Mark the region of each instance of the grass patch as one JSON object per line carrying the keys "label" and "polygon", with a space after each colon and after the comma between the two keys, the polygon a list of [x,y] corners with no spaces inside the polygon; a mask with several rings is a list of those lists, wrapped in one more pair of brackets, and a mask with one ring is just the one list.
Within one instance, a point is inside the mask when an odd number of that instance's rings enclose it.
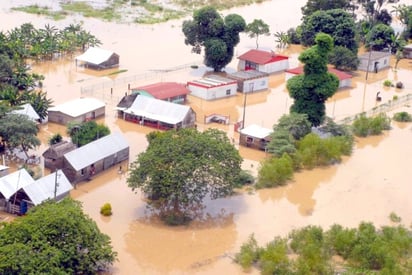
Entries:
{"label": "grass patch", "polygon": [[123,70],[118,70],[110,73],[105,76],[108,76],[113,75],[125,72],[129,71],[126,69],[121,69]]}
{"label": "grass patch", "polygon": [[63,11],[54,11],[50,10],[50,8],[46,6],[33,5],[29,5],[29,6],[20,7],[16,7],[12,8],[12,10],[26,12],[26,13],[40,15],[50,17],[57,21],[63,19],[67,16],[67,13]]}
{"label": "grass patch", "polygon": [[96,9],[87,3],[85,2],[72,2],[74,3],[62,4],[61,6],[64,11],[68,12],[79,13],[86,17],[98,18],[101,19],[109,21],[118,20],[122,19],[121,18],[121,14],[117,12],[115,7],[119,4],[116,4],[116,3],[111,6],[107,7],[103,9]]}

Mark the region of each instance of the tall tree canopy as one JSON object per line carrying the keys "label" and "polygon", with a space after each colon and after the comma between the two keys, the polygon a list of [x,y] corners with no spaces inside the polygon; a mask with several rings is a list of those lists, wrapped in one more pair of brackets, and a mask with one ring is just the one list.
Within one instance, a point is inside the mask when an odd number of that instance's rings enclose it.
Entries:
{"label": "tall tree canopy", "polygon": [[160,212],[161,217],[166,219],[173,218],[192,218],[196,210],[202,206],[204,197],[208,196],[212,199],[226,196],[231,194],[241,170],[240,165],[242,160],[236,148],[232,145],[224,132],[216,129],[209,129],[201,133],[195,129],[181,129],[177,131],[173,130],[165,132],[155,132],[148,135],[149,144],[145,152],[141,153],[135,161],[131,164],[129,176],[127,180],[128,184],[134,191],[138,187],[149,197]]}
{"label": "tall tree canopy", "polygon": [[4,223],[0,225],[0,274],[96,274],[100,271],[107,269],[116,259],[116,253],[112,251],[109,237],[100,232],[95,222],[83,213],[80,203],[71,199],[66,199],[58,203],[51,201],[46,202],[31,209],[24,218],[18,218],[10,223]]}
{"label": "tall tree canopy", "polygon": [[245,30],[249,37],[252,38],[256,38],[256,48],[259,48],[258,40],[260,35],[266,35],[266,36],[270,35],[270,29],[268,24],[266,24],[263,20],[259,19],[254,19],[251,23],[247,24],[246,28]]}
{"label": "tall tree canopy", "polygon": [[301,9],[304,17],[312,15],[314,12],[319,11],[324,11],[334,9],[342,9],[349,12],[350,11],[354,12],[355,6],[352,2],[352,0],[336,0],[332,1],[328,0],[308,0],[305,5]]}
{"label": "tall tree canopy", "polygon": [[327,63],[327,58],[333,47],[333,40],[331,36],[320,32],[316,37],[316,45],[306,50],[300,54],[299,59],[304,65],[304,74],[292,77],[287,82],[287,89],[289,90],[290,96],[294,99],[294,103],[291,107],[290,111],[305,114],[307,115],[309,120],[313,126],[318,126],[323,122],[325,115],[325,101],[335,93],[339,86],[339,79],[335,75],[328,72]]}
{"label": "tall tree canopy", "polygon": [[40,145],[41,143],[37,136],[38,130],[36,123],[29,119],[27,115],[10,113],[0,118],[0,136],[3,142],[10,149],[16,148],[20,148],[26,155],[28,158],[28,150],[36,147]]}
{"label": "tall tree canopy", "polygon": [[103,124],[99,124],[92,120],[93,121],[89,121],[80,123],[75,122],[73,123],[69,123],[67,127],[67,132],[71,138],[73,143],[80,147],[93,141],[108,135],[110,134],[110,130],[107,126]]}
{"label": "tall tree canopy", "polygon": [[205,51],[204,61],[205,65],[211,67],[216,71],[221,71],[232,60],[234,52],[234,48],[240,41],[239,33],[245,30],[246,24],[243,18],[236,14],[229,14],[223,18],[216,10],[216,9],[210,6],[207,6],[193,12],[193,20],[187,20],[183,22],[182,30],[185,36],[185,45],[192,45],[192,52],[200,54],[203,46]]}
{"label": "tall tree canopy", "polygon": [[355,22],[352,16],[347,12],[341,9],[332,9],[334,10],[320,11],[315,12],[309,16],[305,17],[301,26],[301,43],[306,46],[311,46],[315,44],[315,38],[318,33],[322,32],[328,34],[332,37],[335,46],[342,46],[351,50],[352,52],[357,53],[358,45],[356,38],[357,35]]}

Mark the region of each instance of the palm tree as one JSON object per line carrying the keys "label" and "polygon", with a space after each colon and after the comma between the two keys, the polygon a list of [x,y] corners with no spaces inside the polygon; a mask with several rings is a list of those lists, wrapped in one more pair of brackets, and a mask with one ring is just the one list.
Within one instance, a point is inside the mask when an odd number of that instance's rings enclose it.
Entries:
{"label": "palm tree", "polygon": [[274,33],[275,39],[276,44],[277,42],[277,47],[280,48],[287,48],[290,44],[290,39],[289,35],[285,32],[281,31],[283,32],[278,32]]}
{"label": "palm tree", "polygon": [[42,91],[33,91],[31,92],[24,92],[22,96],[24,102],[26,103],[30,103],[33,108],[39,116],[41,120],[43,120],[47,117],[48,113],[48,109],[53,106],[53,100],[49,98],[47,98],[47,93]]}

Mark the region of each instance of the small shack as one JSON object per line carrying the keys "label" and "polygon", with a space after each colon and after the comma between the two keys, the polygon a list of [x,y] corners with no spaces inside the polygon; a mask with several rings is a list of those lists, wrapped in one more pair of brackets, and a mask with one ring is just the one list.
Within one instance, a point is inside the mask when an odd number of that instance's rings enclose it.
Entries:
{"label": "small shack", "polygon": [[122,109],[118,108],[119,112],[125,120],[140,124],[141,125],[152,127],[158,129],[164,130],[186,128],[195,127],[196,119],[196,114],[191,107],[144,96],[139,95],[135,99],[130,107]]}
{"label": "small shack", "polygon": [[99,100],[92,98],[80,98],[49,108],[48,111],[48,121],[56,123],[65,125],[70,122],[82,122],[95,119],[101,117],[105,115],[105,103]]}
{"label": "small shack", "polygon": [[[349,74],[345,72],[338,70],[334,68],[328,67],[328,71],[333,74],[336,75],[339,79],[339,88],[351,87],[352,83],[352,75]],[[290,78],[294,76],[303,74],[304,70],[304,66],[300,66],[295,68],[289,69],[285,71],[285,77],[286,81],[290,79]]]}
{"label": "small shack", "polygon": [[266,151],[266,147],[267,145],[270,141],[270,136],[273,131],[272,129],[265,128],[258,125],[253,124],[240,130],[239,143],[240,145],[252,148],[261,150]]}
{"label": "small shack", "polygon": [[213,100],[233,96],[237,94],[237,81],[233,79],[228,78],[217,75],[209,75],[200,79],[187,82],[187,88],[191,91],[191,95],[207,100]]}
{"label": "small shack", "polygon": [[30,103],[26,103],[26,104],[19,106],[19,109],[13,110],[12,113],[16,114],[20,114],[25,115],[31,120],[37,123],[38,123],[41,121],[40,117],[34,109]]}
{"label": "small shack", "polygon": [[133,88],[131,89],[132,93],[139,93],[140,95],[147,96],[161,100],[181,104],[186,102],[187,95],[191,92],[184,84],[173,82],[160,82],[144,86]]}
{"label": "small shack", "polygon": [[87,68],[99,70],[113,68],[119,66],[119,55],[111,51],[95,47],[90,47],[82,55],[75,57],[76,67],[80,64]]}
{"label": "small shack", "polygon": [[412,59],[412,44],[407,44],[409,45],[404,46],[403,50],[403,54],[405,58]]}
{"label": "small shack", "polygon": [[250,70],[246,71],[240,71],[233,73],[227,75],[228,78],[236,80],[238,86],[237,91],[244,93],[248,93],[258,91],[267,90],[269,87],[269,74],[267,73],[254,70]]}
{"label": "small shack", "polygon": [[32,207],[37,205],[49,199],[55,199],[59,201],[69,195],[72,186],[62,171],[60,170],[41,178],[35,181],[25,169],[21,169],[0,179],[0,210],[15,214],[23,215]]}
{"label": "small shack", "polygon": [[272,51],[265,51],[256,49],[252,49],[243,54],[238,57],[239,61],[238,66],[238,70],[243,71],[251,70],[255,70],[263,72],[270,74],[283,71],[289,68],[289,57],[284,55],[277,54]]}
{"label": "small shack", "polygon": [[387,68],[389,68],[390,64],[390,58],[391,54],[390,52],[374,51],[370,51],[358,56],[360,62],[358,68],[358,70],[365,71],[374,72],[376,73]]}
{"label": "small shack", "polygon": [[126,139],[121,133],[117,132],[103,137],[74,150],[64,154],[63,165],[63,171],[70,181],[71,183],[75,183],[89,179],[93,176],[125,160],[129,159],[129,145]]}
{"label": "small shack", "polygon": [[71,142],[67,141],[61,141],[61,142],[51,145],[42,155],[44,159],[44,166],[49,169],[53,171],[57,169],[62,169],[63,167],[63,158],[64,154],[65,154],[76,149],[77,147],[76,145]]}

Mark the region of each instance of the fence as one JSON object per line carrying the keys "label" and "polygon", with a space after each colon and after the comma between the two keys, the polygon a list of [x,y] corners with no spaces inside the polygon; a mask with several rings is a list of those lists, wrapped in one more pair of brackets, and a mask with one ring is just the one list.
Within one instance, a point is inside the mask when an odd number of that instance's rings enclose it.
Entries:
{"label": "fence", "polygon": [[379,105],[375,107],[370,110],[347,117],[336,123],[341,124],[349,124],[355,120],[361,115],[365,115],[369,117],[382,113],[387,112],[408,104],[412,99],[412,94],[410,93],[392,100],[390,100],[387,102]]}

